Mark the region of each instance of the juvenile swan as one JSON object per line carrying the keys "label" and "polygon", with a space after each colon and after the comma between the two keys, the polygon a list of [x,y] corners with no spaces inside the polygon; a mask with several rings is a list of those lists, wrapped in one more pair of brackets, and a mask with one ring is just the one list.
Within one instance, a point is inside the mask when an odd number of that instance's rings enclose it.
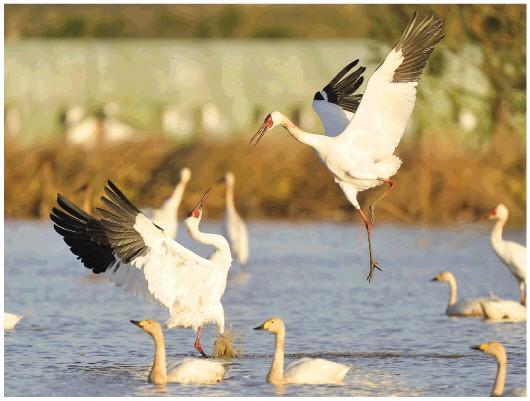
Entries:
{"label": "juvenile swan", "polygon": [[322,359],[303,358],[292,363],[288,366],[284,373],[284,352],[285,326],[283,321],[279,317],[275,317],[268,320],[253,330],[266,330],[275,334],[276,338],[275,352],[271,368],[267,376],[267,382],[274,384],[326,384],[341,383],[351,367]]}
{"label": "juvenile swan", "polygon": [[4,330],[11,330],[15,328],[15,327],[22,318],[22,316],[5,312],[4,313]]}
{"label": "juvenile swan", "polygon": [[225,369],[222,362],[192,358],[185,358],[170,367],[169,373],[166,371],[165,348],[163,331],[159,323],[153,320],[134,321],[130,322],[136,325],[152,336],[155,346],[155,352],[153,365],[150,373],[148,377],[148,382],[156,384],[164,384],[168,382],[175,382],[185,384],[214,384],[222,381],[225,373]]}
{"label": "juvenile swan", "polygon": [[504,347],[498,342],[493,341],[470,347],[471,349],[478,350],[495,357],[497,364],[497,372],[495,381],[491,392],[491,396],[520,397],[526,397],[526,389],[522,388],[517,388],[506,391],[504,391],[507,367],[507,359]]}

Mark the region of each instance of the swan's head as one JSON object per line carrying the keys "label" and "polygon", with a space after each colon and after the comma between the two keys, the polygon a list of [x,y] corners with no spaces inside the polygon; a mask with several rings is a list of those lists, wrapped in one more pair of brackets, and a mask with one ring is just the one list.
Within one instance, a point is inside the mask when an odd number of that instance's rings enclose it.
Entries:
{"label": "swan's head", "polygon": [[162,333],[162,328],[160,324],[156,321],[154,320],[146,320],[138,321],[130,320],[131,323],[139,327],[145,332],[153,336]]}
{"label": "swan's head", "polygon": [[490,210],[483,215],[478,218],[477,220],[485,219],[506,221],[508,218],[509,213],[508,210],[505,205],[501,204],[499,204],[494,208]]}
{"label": "swan's head", "polygon": [[257,327],[254,328],[254,330],[265,330],[273,333],[277,333],[282,332],[285,330],[285,326],[283,320],[278,317],[274,317],[266,321],[261,325]]}
{"label": "swan's head", "polygon": [[180,172],[180,181],[184,183],[188,183],[191,177],[191,172],[189,168],[184,167]]}
{"label": "swan's head", "polygon": [[196,205],[188,214],[187,218],[185,220],[186,225],[190,223],[194,224],[198,224],[199,223],[202,216],[202,212],[204,204],[206,200],[211,189],[210,187],[203,195],[199,201]]}
{"label": "swan's head", "polygon": [[445,271],[440,273],[433,278],[432,277],[431,281],[450,282],[455,280],[454,275],[450,272]]}
{"label": "swan's head", "polygon": [[259,129],[249,142],[249,146],[253,144],[255,146],[260,142],[263,137],[268,131],[281,124],[283,120],[283,116],[280,112],[274,111],[266,117]]}
{"label": "swan's head", "polygon": [[471,349],[478,350],[495,357],[498,360],[502,361],[506,361],[506,352],[502,344],[493,340],[492,342],[488,342],[478,345],[472,346]]}

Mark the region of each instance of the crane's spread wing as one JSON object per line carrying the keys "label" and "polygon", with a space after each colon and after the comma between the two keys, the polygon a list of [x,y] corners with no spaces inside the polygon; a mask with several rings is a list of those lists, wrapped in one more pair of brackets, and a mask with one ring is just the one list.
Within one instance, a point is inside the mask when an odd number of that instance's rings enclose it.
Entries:
{"label": "crane's spread wing", "polygon": [[163,231],[137,209],[110,180],[105,190],[106,195],[101,198],[105,208],[98,210],[102,217],[99,221],[83,212],[59,195],[58,203],[64,211],[54,208],[51,217],[56,224],[55,229],[71,248],[72,252],[80,258],[85,266],[97,273],[105,272],[106,276],[118,286],[139,297],[157,302],[165,306],[173,312],[185,309],[191,305],[207,305],[216,266],[210,261],[199,256],[165,235]]}
{"label": "crane's spread wing", "polygon": [[343,134],[338,137],[342,139],[340,146],[360,149],[371,159],[377,161],[383,160],[392,155],[400,140],[413,109],[416,95],[416,88],[425,65],[436,44],[444,37],[443,31],[443,22],[432,15],[419,19],[416,12],[405,29],[400,39],[383,62],[370,78],[365,92],[355,115]]}
{"label": "crane's spread wing", "polygon": [[362,75],[365,70],[364,65],[347,75],[350,70],[360,62],[356,59],[344,68],[320,91],[315,94],[312,104],[315,111],[318,115],[324,126],[326,135],[331,136],[335,136],[344,131],[358,107],[363,94],[354,94],[357,89],[362,85],[364,79]]}

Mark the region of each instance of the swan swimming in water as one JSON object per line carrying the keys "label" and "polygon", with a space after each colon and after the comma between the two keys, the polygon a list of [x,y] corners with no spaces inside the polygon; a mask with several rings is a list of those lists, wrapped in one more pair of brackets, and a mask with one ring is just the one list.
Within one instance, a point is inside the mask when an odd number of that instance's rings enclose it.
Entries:
{"label": "swan swimming in water", "polygon": [[15,327],[18,323],[23,317],[18,315],[6,312],[4,312],[4,330],[11,330],[15,328]]}
{"label": "swan swimming in water", "polygon": [[489,320],[518,321],[522,320],[521,315],[526,315],[526,308],[517,302],[510,300],[504,300],[496,297],[472,298],[467,298],[457,301],[457,283],[453,273],[445,271],[440,273],[430,281],[448,282],[450,289],[450,293],[449,302],[446,311],[447,316],[474,317],[484,317]]}
{"label": "swan swimming in water", "polygon": [[504,391],[507,367],[507,361],[506,352],[501,343],[493,341],[470,347],[471,349],[478,350],[495,357],[497,364],[497,372],[494,384],[490,396],[519,397],[526,397],[526,388],[516,388],[506,391]]}
{"label": "swan swimming in water", "polygon": [[266,330],[275,334],[276,339],[275,352],[272,364],[267,377],[267,382],[274,384],[335,384],[342,383],[345,376],[351,367],[323,359],[303,358],[293,362],[284,370],[284,354],[285,326],[283,320],[277,317],[273,317],[254,329],[255,330]]}
{"label": "swan swimming in water", "polygon": [[163,332],[161,325],[157,322],[153,320],[147,320],[137,321],[131,320],[132,323],[139,327],[153,338],[155,346],[155,352],[153,365],[150,373],[148,377],[148,382],[156,384],[165,384],[169,382],[175,382],[185,384],[213,384],[221,382],[224,378],[225,370],[224,366],[222,362],[195,358],[185,358],[170,366],[169,371],[166,369],[165,346]]}

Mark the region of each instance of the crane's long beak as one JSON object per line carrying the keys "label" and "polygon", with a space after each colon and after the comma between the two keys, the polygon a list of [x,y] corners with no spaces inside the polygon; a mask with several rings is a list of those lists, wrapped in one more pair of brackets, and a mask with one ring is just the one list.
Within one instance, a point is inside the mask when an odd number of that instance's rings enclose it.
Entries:
{"label": "crane's long beak", "polygon": [[491,210],[478,217],[474,220],[474,222],[478,222],[479,221],[487,218],[491,215],[492,211]]}
{"label": "crane's long beak", "polygon": [[250,147],[251,146],[255,146],[260,142],[262,138],[273,125],[273,121],[271,115],[269,114],[265,119],[263,123],[260,127],[259,129],[249,142]]}
{"label": "crane's long beak", "polygon": [[205,202],[211,190],[211,186],[203,195],[199,201],[196,205],[188,215],[188,217],[199,217]]}

